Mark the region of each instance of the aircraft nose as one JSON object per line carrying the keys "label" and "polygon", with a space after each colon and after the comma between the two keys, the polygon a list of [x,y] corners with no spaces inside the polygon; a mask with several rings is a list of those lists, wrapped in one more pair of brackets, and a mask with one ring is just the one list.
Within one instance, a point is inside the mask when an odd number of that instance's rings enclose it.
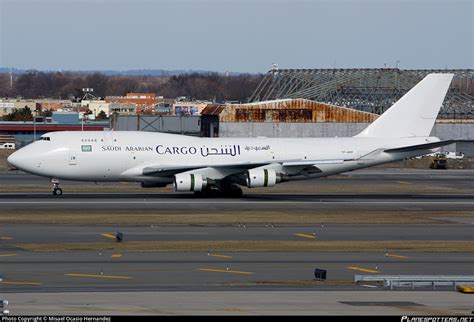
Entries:
{"label": "aircraft nose", "polygon": [[21,170],[26,171],[30,170],[32,163],[32,158],[31,156],[25,148],[23,148],[11,154],[7,159],[7,162],[12,166],[17,169]]}
{"label": "aircraft nose", "polygon": [[7,160],[8,163],[11,167],[18,168],[18,159],[19,159],[18,155],[19,151],[15,152],[8,157]]}

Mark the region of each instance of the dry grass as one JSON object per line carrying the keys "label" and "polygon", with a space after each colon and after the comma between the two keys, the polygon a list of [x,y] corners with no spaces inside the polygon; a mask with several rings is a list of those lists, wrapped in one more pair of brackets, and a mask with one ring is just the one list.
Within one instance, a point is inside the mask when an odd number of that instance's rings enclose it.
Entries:
{"label": "dry grass", "polygon": [[29,251],[47,252],[101,250],[119,251],[128,252],[145,252],[149,251],[172,252],[202,252],[210,250],[232,252],[232,251],[247,252],[268,252],[272,251],[291,252],[297,251],[310,252],[332,251],[345,252],[377,252],[389,250],[394,251],[452,252],[470,252],[474,251],[474,242],[470,241],[412,241],[408,240],[404,241],[283,241],[279,240],[257,241],[228,240],[230,241],[134,241],[118,243],[119,242],[105,242],[91,243],[87,242],[69,243],[45,243],[41,244],[33,243],[21,243],[8,245]]}
{"label": "dry grass", "polygon": [[6,171],[10,168],[7,162],[7,160],[8,156],[14,152],[16,151],[14,150],[0,149],[0,171]]}
{"label": "dry grass", "polygon": [[36,211],[32,210],[28,212],[0,212],[0,224],[45,224],[98,225],[132,225],[203,224],[232,225],[240,223],[253,224],[271,223],[276,224],[324,224],[331,223],[354,224],[434,224],[446,222],[446,218],[438,221],[435,217],[474,217],[474,211],[359,211],[355,212],[347,211],[326,211],[322,212],[300,211],[296,210],[292,213],[281,211],[244,211],[236,212],[232,211],[200,212],[194,212],[172,211],[160,212],[153,210],[142,212],[119,211],[113,212],[96,212],[76,211],[72,212]]}

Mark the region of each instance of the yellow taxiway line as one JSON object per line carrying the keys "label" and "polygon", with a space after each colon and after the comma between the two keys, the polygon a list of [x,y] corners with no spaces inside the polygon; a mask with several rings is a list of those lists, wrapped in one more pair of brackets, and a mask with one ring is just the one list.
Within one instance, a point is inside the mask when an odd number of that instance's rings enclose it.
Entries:
{"label": "yellow taxiway line", "polygon": [[375,270],[364,268],[352,266],[350,267],[346,267],[349,269],[359,271],[370,273],[380,273],[380,271],[376,270]]}
{"label": "yellow taxiway line", "polygon": [[34,285],[32,286],[38,285],[42,285],[42,283],[30,282],[23,282],[7,281],[2,281],[4,282],[0,282],[0,284],[11,285]]}
{"label": "yellow taxiway line", "polygon": [[119,279],[129,279],[132,277],[126,276],[121,276],[105,275],[87,274],[83,274],[72,273],[68,274],[64,274],[65,276],[74,277],[85,277],[100,278]]}
{"label": "yellow taxiway line", "polygon": [[407,256],[400,255],[390,254],[386,254],[387,257],[391,257],[403,259],[410,258]]}
{"label": "yellow taxiway line", "polygon": [[0,240],[11,240],[14,238],[5,236],[0,236]]}
{"label": "yellow taxiway line", "polygon": [[400,184],[411,185],[412,183],[404,181],[398,181],[396,182]]}
{"label": "yellow taxiway line", "polygon": [[200,268],[195,270],[202,271],[212,272],[229,273],[238,274],[251,275],[255,273],[251,272],[240,271],[230,270],[220,269],[206,268]]}
{"label": "yellow taxiway line", "polygon": [[116,239],[116,236],[112,234],[100,234],[101,236],[113,239]]}
{"label": "yellow taxiway line", "polygon": [[301,234],[293,234],[296,236],[308,238],[315,239],[316,237],[315,235]]}
{"label": "yellow taxiway line", "polygon": [[226,258],[232,258],[232,256],[225,255],[215,254],[209,254],[207,255],[211,257]]}
{"label": "yellow taxiway line", "polygon": [[111,258],[119,258],[123,256],[122,254],[113,254],[112,253]]}
{"label": "yellow taxiway line", "polygon": [[17,256],[17,254],[0,254],[0,257],[8,257]]}

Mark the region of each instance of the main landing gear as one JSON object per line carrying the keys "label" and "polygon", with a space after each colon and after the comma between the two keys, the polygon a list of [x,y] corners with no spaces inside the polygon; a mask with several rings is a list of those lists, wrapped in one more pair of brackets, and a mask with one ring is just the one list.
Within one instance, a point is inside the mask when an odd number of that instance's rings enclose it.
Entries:
{"label": "main landing gear", "polygon": [[203,189],[204,190],[198,192],[194,192],[195,197],[208,198],[239,198],[243,195],[242,189],[238,186],[234,184],[231,185],[221,185],[219,188],[215,187],[207,187]]}
{"label": "main landing gear", "polygon": [[53,195],[62,195],[63,193],[62,189],[60,188],[59,181],[58,179],[53,179],[55,178],[51,179],[51,183],[53,183],[53,186],[52,191]]}

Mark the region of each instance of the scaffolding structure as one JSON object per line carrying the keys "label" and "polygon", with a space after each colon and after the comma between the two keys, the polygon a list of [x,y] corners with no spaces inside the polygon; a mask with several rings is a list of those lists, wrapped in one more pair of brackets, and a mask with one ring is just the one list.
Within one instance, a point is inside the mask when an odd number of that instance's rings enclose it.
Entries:
{"label": "scaffolding structure", "polygon": [[248,102],[258,102],[279,99],[300,98],[347,107],[371,113],[381,114],[427,75],[431,73],[454,73],[454,78],[440,112],[439,118],[458,119],[474,119],[474,70],[470,69],[444,70],[403,70],[396,68],[370,69],[278,69],[275,65],[267,74],[258,86]]}

